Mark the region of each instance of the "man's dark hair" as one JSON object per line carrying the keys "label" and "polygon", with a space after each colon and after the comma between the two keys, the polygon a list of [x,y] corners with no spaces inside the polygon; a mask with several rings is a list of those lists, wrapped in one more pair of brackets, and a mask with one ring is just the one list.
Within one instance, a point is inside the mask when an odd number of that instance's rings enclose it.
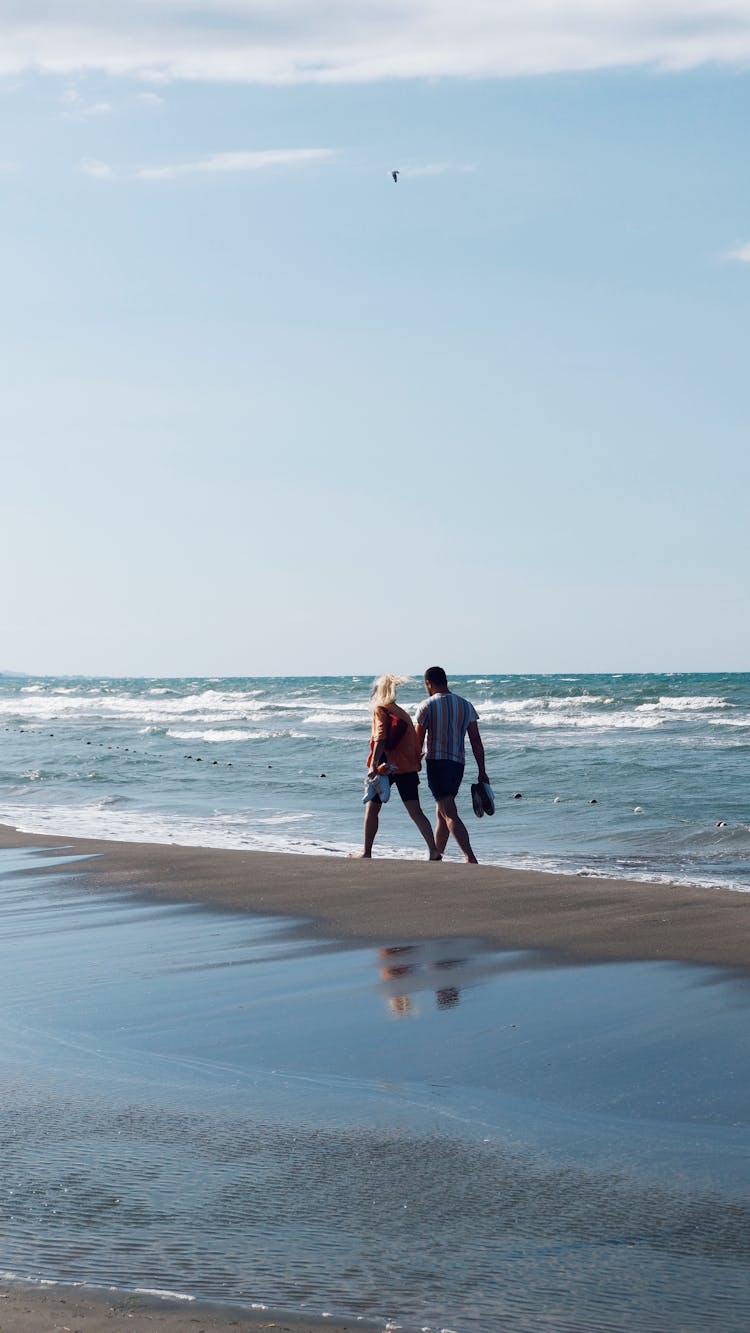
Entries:
{"label": "man's dark hair", "polygon": [[424,673],[425,680],[440,690],[447,690],[448,686],[448,680],[444,669],[439,666],[430,666]]}

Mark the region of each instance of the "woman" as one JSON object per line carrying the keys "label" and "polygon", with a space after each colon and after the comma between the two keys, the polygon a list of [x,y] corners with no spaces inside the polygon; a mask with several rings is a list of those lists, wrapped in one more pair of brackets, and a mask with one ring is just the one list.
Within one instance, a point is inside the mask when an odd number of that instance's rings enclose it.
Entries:
{"label": "woman", "polygon": [[[435,844],[432,828],[420,805],[418,790],[421,753],[411,718],[396,702],[397,689],[407,678],[387,673],[378,678],[374,683],[371,696],[371,707],[373,715],[372,731],[368,763],[368,777],[373,778],[382,764],[392,786],[396,785],[407,812],[417,826],[427,845],[431,862],[442,860]],[[361,857],[371,858],[373,842],[377,833],[382,802],[376,797],[366,801],[364,827],[364,849]]]}

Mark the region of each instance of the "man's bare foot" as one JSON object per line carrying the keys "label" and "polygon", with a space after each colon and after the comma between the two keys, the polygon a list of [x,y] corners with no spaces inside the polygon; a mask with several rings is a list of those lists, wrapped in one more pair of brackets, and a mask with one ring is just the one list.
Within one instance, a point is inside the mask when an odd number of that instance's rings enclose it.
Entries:
{"label": "man's bare foot", "polygon": [[466,857],[466,863],[471,864],[478,864],[477,857],[472,853]]}
{"label": "man's bare foot", "polygon": [[348,859],[372,859],[370,852],[363,851],[358,853],[348,853]]}
{"label": "man's bare foot", "polygon": [[428,860],[431,862],[435,862],[442,861],[442,855],[438,852],[436,852],[435,855],[429,855]]}

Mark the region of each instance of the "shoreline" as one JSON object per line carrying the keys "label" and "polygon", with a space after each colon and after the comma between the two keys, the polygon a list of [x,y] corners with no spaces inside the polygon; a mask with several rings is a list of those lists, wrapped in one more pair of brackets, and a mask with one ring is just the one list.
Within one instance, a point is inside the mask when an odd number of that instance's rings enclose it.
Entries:
{"label": "shoreline", "polygon": [[147,897],[223,910],[289,917],[316,935],[371,944],[472,936],[500,950],[541,950],[562,962],[670,961],[750,970],[750,897],[735,890],[554,874],[494,866],[388,859],[366,860],[232,849],[219,849],[24,833],[0,824],[0,848],[26,848],[86,858],[65,869],[84,888],[123,888]]}
{"label": "shoreline", "polygon": [[219,1333],[231,1329],[246,1333],[335,1333],[378,1333],[386,1327],[386,1321],[289,1314],[265,1307],[251,1310],[229,1305],[225,1307],[199,1301],[110,1289],[51,1283],[39,1284],[3,1276],[0,1280],[0,1333],[96,1333],[105,1326],[109,1333],[142,1333],[156,1329],[171,1333]]}

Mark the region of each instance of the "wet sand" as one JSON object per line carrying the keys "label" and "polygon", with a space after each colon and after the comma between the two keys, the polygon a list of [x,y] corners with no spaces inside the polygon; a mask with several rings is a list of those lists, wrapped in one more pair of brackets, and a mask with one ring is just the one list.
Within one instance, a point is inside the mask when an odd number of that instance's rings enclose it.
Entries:
{"label": "wet sand", "polygon": [[750,893],[579,876],[562,876],[488,866],[378,859],[366,860],[122,842],[25,834],[0,825],[0,847],[32,847],[89,858],[75,866],[75,875],[92,889],[119,887],[171,901],[201,903],[219,908],[303,918],[325,938],[357,939],[378,944],[454,936],[481,938],[496,948],[548,950],[559,958],[583,961],[671,960],[743,968],[750,966]]}
{"label": "wet sand", "polygon": [[225,1311],[196,1303],[177,1302],[121,1293],[91,1291],[83,1295],[79,1289],[59,1287],[35,1287],[0,1281],[0,1333],[103,1333],[144,1333],[162,1330],[166,1333],[221,1333],[225,1330],[239,1330],[243,1333],[303,1333],[363,1333],[376,1326],[359,1321],[313,1320],[276,1315],[269,1311],[242,1312],[229,1308]]}
{"label": "wet sand", "polygon": [[[355,939],[380,945],[442,937],[474,937],[498,948],[546,950],[552,958],[577,961],[675,960],[745,969],[750,967],[750,893],[545,874],[487,866],[383,860],[368,861],[29,835],[0,825],[0,848],[36,848],[50,853],[50,873],[58,873],[60,854],[86,858],[68,868],[83,889],[126,889],[148,897],[306,920],[305,928],[329,939]],[[171,1333],[220,1333],[223,1329],[274,1330],[278,1333],[351,1333],[375,1327],[362,1321],[316,1320],[265,1311],[247,1312],[110,1292],[83,1292],[77,1288],[28,1286],[0,1280],[0,1333],[120,1333],[156,1329]],[[43,856],[32,873],[44,869]]]}

